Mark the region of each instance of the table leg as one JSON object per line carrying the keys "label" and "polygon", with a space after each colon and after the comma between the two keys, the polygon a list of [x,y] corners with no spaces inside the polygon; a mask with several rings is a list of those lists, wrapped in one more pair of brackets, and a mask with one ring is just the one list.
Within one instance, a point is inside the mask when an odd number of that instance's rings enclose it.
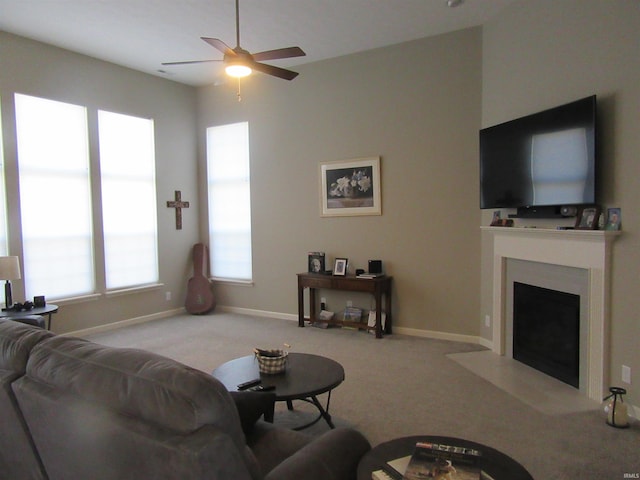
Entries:
{"label": "table leg", "polygon": [[300,286],[300,283],[298,286],[298,326],[300,327],[304,327],[304,287]]}
{"label": "table leg", "polygon": [[[312,396],[311,399],[313,403],[318,409],[322,418],[324,418],[327,423],[331,429],[335,429],[335,425],[333,424],[331,415],[328,412],[329,405],[328,400],[326,409],[321,405],[316,396]],[[331,393],[329,391],[329,399]]]}
{"label": "table leg", "polygon": [[[319,412],[319,416],[309,423],[298,427],[293,428],[293,430],[297,431],[305,429],[317,423],[320,419],[324,419],[330,428],[334,430],[335,426],[333,423],[331,415],[329,413],[330,401],[331,395],[331,391],[329,391],[328,394],[326,407],[323,407],[319,400],[315,395],[308,398],[304,398],[298,399],[315,405]],[[288,407],[291,401],[287,401]],[[290,410],[294,410],[291,406]]]}
{"label": "table leg", "polygon": [[389,287],[385,293],[385,305],[386,315],[385,334],[392,334],[392,299],[391,290]]}
{"label": "table leg", "polygon": [[375,299],[376,318],[375,333],[376,338],[382,338],[382,316],[381,293],[377,287],[374,295]]}
{"label": "table leg", "polygon": [[312,287],[309,288],[310,310],[309,308],[310,314],[310,323],[313,324],[316,320],[316,289]]}

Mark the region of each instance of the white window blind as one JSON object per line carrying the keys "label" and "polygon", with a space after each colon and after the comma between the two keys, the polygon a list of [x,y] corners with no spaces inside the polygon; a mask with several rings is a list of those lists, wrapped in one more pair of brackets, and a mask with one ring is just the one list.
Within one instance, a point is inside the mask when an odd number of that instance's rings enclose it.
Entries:
{"label": "white window blind", "polygon": [[23,274],[27,299],[37,295],[45,295],[49,298],[71,297],[91,293],[95,290],[88,144],[87,135],[87,113],[84,107],[24,95],[15,94],[15,102],[24,270]]}
{"label": "white window blind", "polygon": [[154,125],[153,120],[103,111],[98,111],[103,224],[105,256],[106,288],[113,289],[155,283],[159,281],[158,256],[158,247],[155,175]]}
{"label": "white window blind", "polygon": [[247,122],[226,125],[207,128],[208,199],[209,213],[209,230],[211,273],[216,278],[248,281],[252,279],[251,211],[250,202],[250,179],[249,130]]}
{"label": "white window blind", "polygon": [[0,110],[0,256],[8,256],[8,230],[7,225],[6,192],[5,185],[3,148],[2,131],[2,116]]}

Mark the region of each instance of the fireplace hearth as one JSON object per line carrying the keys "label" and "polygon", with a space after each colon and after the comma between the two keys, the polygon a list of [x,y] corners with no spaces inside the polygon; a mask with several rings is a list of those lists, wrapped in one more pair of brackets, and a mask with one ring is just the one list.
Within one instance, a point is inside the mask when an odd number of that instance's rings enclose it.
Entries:
{"label": "fireplace hearth", "polygon": [[517,282],[513,284],[513,358],[527,365],[562,381],[579,389],[580,355],[580,296],[574,294]]}

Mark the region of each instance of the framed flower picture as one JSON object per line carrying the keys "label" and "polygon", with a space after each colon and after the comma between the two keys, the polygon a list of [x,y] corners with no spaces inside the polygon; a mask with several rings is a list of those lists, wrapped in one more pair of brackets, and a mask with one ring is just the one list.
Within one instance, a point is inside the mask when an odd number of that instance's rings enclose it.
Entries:
{"label": "framed flower picture", "polygon": [[349,160],[332,162],[321,162],[320,167],[321,217],[337,216],[381,215],[381,200],[380,157],[367,157]]}

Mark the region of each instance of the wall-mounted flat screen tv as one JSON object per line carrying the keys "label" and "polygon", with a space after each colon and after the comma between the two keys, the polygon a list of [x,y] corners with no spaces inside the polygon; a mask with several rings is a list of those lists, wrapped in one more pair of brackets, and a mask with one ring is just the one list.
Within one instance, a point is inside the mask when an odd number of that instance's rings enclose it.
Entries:
{"label": "wall-mounted flat screen tv", "polygon": [[596,175],[596,95],[480,130],[480,209],[547,207],[593,204],[595,200]]}

